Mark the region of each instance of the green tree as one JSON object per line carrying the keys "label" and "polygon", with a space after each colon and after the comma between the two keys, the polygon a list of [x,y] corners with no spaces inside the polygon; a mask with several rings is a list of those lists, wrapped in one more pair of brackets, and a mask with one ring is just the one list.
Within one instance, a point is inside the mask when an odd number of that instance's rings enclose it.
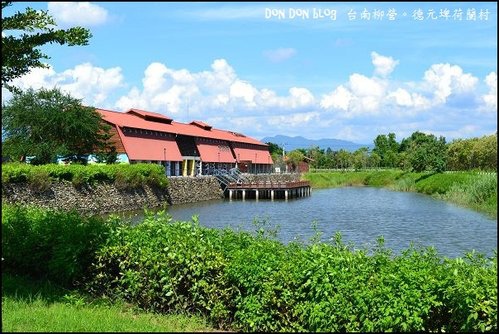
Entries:
{"label": "green tree", "polygon": [[409,168],[415,172],[430,171],[442,172],[446,169],[447,149],[445,138],[441,136],[437,139],[432,133],[428,135],[422,132],[416,131],[408,138],[403,139],[400,147],[403,147],[406,154],[405,156],[407,160],[404,164],[406,168]]}
{"label": "green tree", "polygon": [[375,138],[374,142],[375,146],[373,150],[380,158],[380,165],[383,167],[393,167],[397,166],[398,162],[398,157],[399,145],[396,140],[394,132],[387,135],[379,135]]}
{"label": "green tree", "polygon": [[477,139],[457,139],[448,144],[447,152],[448,170],[471,170],[473,167],[473,152],[474,142]]}
{"label": "green tree", "polygon": [[381,160],[380,156],[375,152],[372,152],[369,156],[369,158],[368,163],[370,167],[375,167],[375,168],[379,167]]}
{"label": "green tree", "polygon": [[352,154],[344,149],[340,149],[336,155],[335,157],[336,159],[336,164],[337,168],[347,169],[348,168],[352,165]]}
{"label": "green tree", "polygon": [[358,149],[352,154],[352,158],[355,170],[359,170],[367,167],[369,156],[367,147],[363,147]]}
{"label": "green tree", "polygon": [[297,149],[292,151],[287,154],[287,161],[291,166],[291,171],[296,171],[296,169],[298,166],[298,164],[304,160],[305,156],[301,151]]}
{"label": "green tree", "polygon": [[451,170],[469,170],[476,169],[496,171],[497,169],[497,134],[485,136],[480,138],[460,139],[456,139],[449,144],[447,150],[448,168]]}
{"label": "green tree", "polygon": [[483,170],[497,171],[497,134],[485,136],[478,138],[474,145],[473,149],[477,160],[476,167]]}
{"label": "green tree", "polygon": [[99,113],[92,107],[81,106],[81,101],[61,92],[57,89],[35,91],[30,89],[25,92],[14,92],[13,97],[2,106],[2,127],[4,139],[1,144],[4,153],[16,159],[28,156],[35,156],[33,164],[41,164],[53,162],[58,155],[70,155],[79,156],[95,152],[101,152],[112,153],[113,151],[108,141],[110,137],[109,132],[110,127],[103,122]]}
{"label": "green tree", "polygon": [[[81,27],[74,27],[66,30],[62,29],[55,29],[56,23],[54,19],[49,15],[47,11],[37,11],[29,7],[24,12],[20,12],[8,17],[2,17],[2,85],[11,91],[15,89],[8,82],[29,72],[31,68],[44,68],[48,66],[41,61],[44,59],[50,59],[50,57],[40,51],[39,47],[49,43],[57,43],[61,45],[66,44],[70,46],[77,45],[87,45],[89,40],[92,36],[89,30]],[[2,12],[13,3],[12,2],[2,2]]]}
{"label": "green tree", "polygon": [[269,146],[269,151],[271,155],[278,155],[282,156],[283,152],[283,148],[281,147],[277,144],[270,142],[265,143]]}
{"label": "green tree", "polygon": [[315,147],[311,147],[308,149],[299,149],[303,154],[303,155],[308,157],[311,159],[310,166],[313,168],[323,168],[324,162],[325,164],[324,158],[325,158],[324,154],[324,150],[322,148],[321,150],[319,146],[313,146]]}

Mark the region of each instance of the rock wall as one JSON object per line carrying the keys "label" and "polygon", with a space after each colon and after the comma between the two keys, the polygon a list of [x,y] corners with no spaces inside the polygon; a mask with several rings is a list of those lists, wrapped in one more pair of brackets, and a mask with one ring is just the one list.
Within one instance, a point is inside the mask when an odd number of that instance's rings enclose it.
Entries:
{"label": "rock wall", "polygon": [[195,202],[223,198],[223,192],[217,179],[212,176],[199,176],[197,177],[173,177],[169,178],[169,187],[170,203],[175,204]]}
{"label": "rock wall", "polygon": [[49,189],[44,191],[37,191],[26,184],[2,184],[2,202],[26,205],[35,205],[40,207],[67,210],[74,209],[81,213],[98,214],[123,211],[140,210],[144,208],[155,208],[171,204],[176,204],[223,198],[223,193],[215,177],[175,177],[169,179],[169,187],[165,190],[154,187],[146,186],[129,190],[121,190],[110,184],[101,184],[76,189],[71,182],[64,181],[51,183]]}
{"label": "rock wall", "polygon": [[[52,182],[48,190],[38,191],[26,184],[2,184],[2,202],[35,205],[40,207],[67,210],[74,209],[81,213],[98,214],[123,211],[140,210],[144,208],[157,208],[162,206],[216,199],[222,199],[224,195],[217,178],[210,176],[202,176],[198,177],[170,177],[167,190],[146,186],[130,190],[121,190],[110,184],[101,184],[79,188],[75,188],[70,181]],[[253,182],[270,180],[275,181],[296,181],[300,180],[300,174],[261,174],[257,175],[245,174],[248,181]]]}

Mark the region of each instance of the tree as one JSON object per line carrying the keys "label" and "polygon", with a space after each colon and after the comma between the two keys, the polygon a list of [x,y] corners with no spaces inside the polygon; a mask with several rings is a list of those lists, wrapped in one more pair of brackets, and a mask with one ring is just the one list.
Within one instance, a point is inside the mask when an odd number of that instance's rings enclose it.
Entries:
{"label": "tree", "polygon": [[448,143],[447,154],[448,168],[451,170],[471,170],[473,167],[473,158],[474,156],[473,151],[474,143],[476,140],[476,138],[472,139],[456,139],[449,144]]}
{"label": "tree", "polygon": [[4,153],[16,159],[28,156],[36,156],[31,163],[40,164],[53,162],[58,155],[66,156],[71,155],[77,157],[95,152],[104,152],[108,153],[113,151],[108,141],[110,137],[109,133],[110,127],[103,122],[99,113],[92,107],[81,106],[81,101],[61,92],[57,89],[35,91],[30,89],[25,92],[14,92],[12,99],[2,106],[2,126],[4,138],[1,145]]}
{"label": "tree", "polygon": [[[61,45],[68,44],[69,46],[78,45],[87,45],[89,40],[92,36],[89,30],[81,27],[74,27],[66,30],[60,29],[55,29],[56,24],[54,19],[49,15],[47,11],[37,11],[29,7],[23,12],[18,12],[12,16],[8,17],[2,17],[2,85],[11,91],[16,89],[9,84],[10,81],[27,73],[33,68],[47,68],[46,64],[42,63],[42,59],[50,59],[50,57],[41,52],[39,48],[48,43],[57,43]],[[2,11],[13,3],[12,2],[2,2]],[[15,34],[7,33],[8,30],[15,31],[22,31],[22,34]]]}
{"label": "tree", "polygon": [[380,164],[384,167],[395,167],[398,162],[398,156],[399,144],[396,142],[394,133],[390,133],[387,135],[379,135],[375,138],[374,142],[375,146],[373,152],[377,153],[381,159]]}
{"label": "tree", "polygon": [[362,147],[358,149],[352,154],[353,165],[354,164],[354,169],[359,170],[367,167],[367,165],[369,157],[368,148],[366,147]]}
{"label": "tree", "polygon": [[445,138],[441,136],[437,139],[432,133],[428,135],[422,132],[416,131],[408,138],[403,139],[401,146],[406,154],[402,156],[407,160],[403,163],[407,169],[409,168],[416,172],[429,171],[443,172],[446,168],[447,154],[447,148]]}
{"label": "tree", "polygon": [[299,163],[303,161],[305,157],[305,156],[300,150],[296,149],[288,153],[287,157],[287,161],[290,165],[291,163],[291,169],[292,171],[296,171],[297,166],[298,168]]}
{"label": "tree", "polygon": [[283,152],[283,148],[281,147],[277,144],[270,142],[265,143],[269,146],[269,151],[272,156],[274,154],[282,156]]}
{"label": "tree", "polygon": [[349,152],[343,149],[340,149],[336,155],[337,165],[338,168],[346,169],[350,167],[351,165],[352,158],[352,154]]}

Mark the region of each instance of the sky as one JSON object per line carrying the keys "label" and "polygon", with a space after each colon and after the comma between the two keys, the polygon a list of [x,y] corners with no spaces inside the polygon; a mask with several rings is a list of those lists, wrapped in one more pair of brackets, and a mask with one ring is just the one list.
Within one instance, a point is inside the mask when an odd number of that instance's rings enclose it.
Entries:
{"label": "sky", "polygon": [[[28,7],[50,12],[60,29],[78,26],[89,28],[93,36],[87,46],[62,46],[55,44],[42,47],[42,51],[50,56],[47,69],[35,69],[12,83],[21,88],[59,88],[82,100],[84,104],[108,110],[125,111],[133,108],[162,113],[180,122],[200,120],[217,128],[236,131],[258,139],[276,135],[301,136],[311,139],[334,138],[370,145],[377,135],[394,132],[398,141],[418,131],[445,137],[447,142],[497,133],[497,2],[489,2],[232,2],[17,2],[3,11],[1,16],[9,16]],[[11,94],[2,87],[2,102],[7,104]]]}

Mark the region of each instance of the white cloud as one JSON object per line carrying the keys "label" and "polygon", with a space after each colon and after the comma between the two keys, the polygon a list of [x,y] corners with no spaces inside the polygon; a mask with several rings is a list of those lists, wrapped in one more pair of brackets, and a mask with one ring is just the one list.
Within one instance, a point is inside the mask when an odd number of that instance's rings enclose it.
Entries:
{"label": "white cloud", "polygon": [[351,117],[362,114],[376,114],[381,111],[380,106],[383,100],[386,90],[387,82],[383,80],[374,77],[370,78],[354,72],[350,77],[348,82],[344,85],[338,86],[332,93],[324,95],[321,101],[320,106],[324,109],[335,109],[344,111],[343,116],[347,117]]}
{"label": "white cloud", "polygon": [[310,124],[313,124],[319,121],[320,117],[320,112],[308,112],[306,113],[296,113],[289,115],[269,116],[267,121],[269,125],[274,126],[281,129],[285,129],[287,127],[304,127]]}
{"label": "white cloud", "polygon": [[383,77],[385,77],[392,73],[395,67],[399,64],[399,60],[395,60],[391,57],[389,57],[383,56],[373,51],[371,54],[372,62],[375,67],[375,74],[377,74]]}
{"label": "white cloud", "polygon": [[434,92],[434,103],[438,104],[445,103],[450,95],[458,93],[465,93],[473,91],[478,81],[478,79],[470,74],[465,74],[459,66],[447,64],[434,64],[424,73],[424,80],[428,90]]}
{"label": "white cloud", "polygon": [[400,88],[397,89],[397,90],[388,94],[388,98],[394,98],[395,101],[397,105],[405,107],[412,106],[413,104],[412,98],[410,94],[407,90]]}
{"label": "white cloud", "polygon": [[104,24],[108,19],[108,14],[107,10],[100,6],[87,2],[48,2],[48,9],[50,13],[56,20],[59,25],[61,23],[70,25],[93,26]]}
{"label": "white cloud", "polygon": [[489,88],[489,93],[483,96],[483,101],[484,101],[487,108],[493,111],[497,112],[497,74],[494,72],[490,72],[486,77],[484,81]]}
{"label": "white cloud", "polygon": [[333,92],[328,95],[324,96],[320,103],[321,107],[325,109],[333,108],[336,109],[340,109],[344,111],[348,110],[350,102],[353,98],[353,94],[347,89],[343,85],[339,85]]}
{"label": "white cloud", "polygon": [[267,50],[263,52],[264,56],[272,62],[276,63],[284,61],[292,57],[296,54],[296,50],[292,48],[280,48],[272,50]]}
{"label": "white cloud", "polygon": [[117,67],[106,69],[95,67],[89,63],[85,63],[76,66],[61,73],[56,73],[52,67],[46,68],[33,68],[30,72],[23,76],[12,81],[12,84],[22,89],[32,88],[36,90],[42,88],[50,88],[57,87],[77,98],[81,98],[85,104],[96,106],[101,106],[105,103],[109,94],[116,89],[123,86],[123,76],[121,72],[121,68]]}
{"label": "white cloud", "polygon": [[[12,83],[21,88],[59,87],[77,97],[84,99],[84,103],[98,107],[125,111],[131,108],[137,108],[162,113],[182,122],[200,119],[218,128],[231,129],[256,137],[276,134],[301,135],[311,138],[336,138],[352,140],[362,143],[371,143],[377,134],[394,132],[399,140],[417,130],[426,131],[439,135],[462,137],[478,136],[496,131],[496,114],[489,111],[497,109],[497,72],[492,72],[481,82],[458,66],[447,64],[435,64],[430,66],[419,82],[398,82],[387,77],[394,68],[393,62],[373,63],[376,72],[370,77],[360,73],[352,73],[347,81],[333,87],[329,93],[319,96],[305,87],[291,87],[287,92],[279,93],[271,89],[258,87],[238,75],[225,59],[215,59],[208,70],[194,72],[184,69],[173,69],[160,62],[153,62],[144,70],[142,81],[135,86],[125,86],[121,68],[102,68],[86,63],[58,73],[52,68],[32,70],[29,74],[17,79]],[[2,102],[10,96],[3,88]],[[482,104],[465,104],[472,98]]]}
{"label": "white cloud", "polygon": [[230,87],[230,98],[235,99],[241,98],[245,101],[247,105],[252,106],[257,106],[254,102],[255,95],[257,94],[257,90],[250,84],[242,81],[240,80],[235,81]]}
{"label": "white cloud", "polygon": [[116,103],[116,107],[122,110],[126,110],[139,104],[143,109],[180,116],[186,116],[193,117],[198,115],[205,117],[215,114],[229,114],[233,117],[243,117],[247,114],[262,113],[267,112],[272,108],[279,112],[288,111],[301,111],[315,107],[315,100],[313,95],[307,88],[291,87],[287,96],[278,96],[274,91],[267,89],[258,89],[248,82],[238,78],[233,68],[223,59],[216,59],[211,66],[212,71],[192,72],[184,69],[178,70],[172,69],[161,63],[153,63],[148,66],[144,73],[142,89],[135,87],[127,95],[120,98]]}
{"label": "white cloud", "polygon": [[[321,109],[335,112],[336,117],[348,118],[381,115],[396,115],[400,117],[414,117],[427,110],[438,107],[456,108],[447,103],[450,97],[455,97],[452,103],[472,103],[478,81],[472,74],[466,73],[457,65],[443,64],[433,64],[424,74],[423,81],[401,83],[388,80],[388,76],[399,62],[390,57],[382,56],[373,51],[371,55],[375,69],[375,75],[370,77],[357,73],[351,74],[347,82],[338,86],[330,93],[323,95],[320,104]],[[485,81],[490,90],[488,94],[483,96],[484,103],[493,108],[497,95],[496,80],[495,73],[489,75]]]}
{"label": "white cloud", "polygon": [[390,92],[387,96],[387,101],[394,101],[397,106],[404,107],[413,107],[417,109],[426,109],[430,107],[430,101],[421,95],[417,93],[410,93],[405,89],[399,87],[394,91]]}

